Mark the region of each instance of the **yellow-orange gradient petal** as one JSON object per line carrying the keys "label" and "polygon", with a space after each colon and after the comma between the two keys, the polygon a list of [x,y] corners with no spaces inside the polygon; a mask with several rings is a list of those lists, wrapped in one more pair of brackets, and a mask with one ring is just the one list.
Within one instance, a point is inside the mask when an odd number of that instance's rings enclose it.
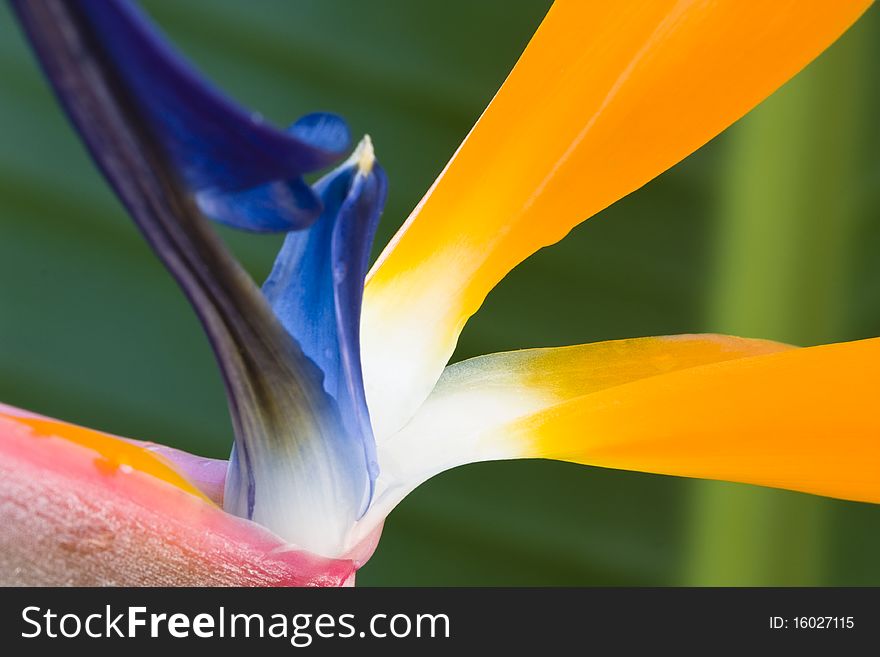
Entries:
{"label": "yellow-orange gradient petal", "polygon": [[378,444],[380,472],[373,504],[356,530],[363,535],[377,525],[406,494],[429,478],[442,471],[465,463],[530,456],[531,443],[507,435],[506,428],[511,422],[524,419],[588,394],[648,377],[662,376],[675,371],[707,364],[779,352],[793,347],[774,342],[717,335],[680,335],[675,336],[628,339],[557,348],[531,349],[488,355],[464,361],[448,367],[427,399],[409,423],[399,432]]}
{"label": "yellow-orange gradient petal", "polygon": [[610,388],[563,403],[498,429],[499,434],[520,443],[521,455],[558,459],[605,467],[757,484],[853,500],[880,503],[880,414],[876,411],[880,392],[880,338],[800,349],[691,368]]}
{"label": "yellow-orange gradient petal", "polygon": [[502,88],[432,188],[381,257],[367,282],[362,325],[362,342],[367,394],[379,437],[399,428],[432,388],[453,350],[461,329],[495,284],[513,267],[541,247],[557,242],[574,226],[634,190],[707,142],[780,86],[842,34],[871,3],[867,0],[614,0],[557,0]]}

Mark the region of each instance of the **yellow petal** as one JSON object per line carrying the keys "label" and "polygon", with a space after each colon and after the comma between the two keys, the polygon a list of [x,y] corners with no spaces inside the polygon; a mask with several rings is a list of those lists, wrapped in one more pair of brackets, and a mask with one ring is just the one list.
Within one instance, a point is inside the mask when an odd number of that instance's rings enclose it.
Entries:
{"label": "yellow petal", "polygon": [[557,0],[500,91],[437,181],[378,261],[366,288],[362,326],[363,356],[368,399],[378,435],[385,435],[401,426],[427,395],[451,355],[463,325],[505,273],[538,249],[558,241],[574,226],[634,190],[694,151],[752,108],[831,44],[871,3],[867,0],[619,0],[613,1]]}
{"label": "yellow petal", "polygon": [[480,357],[449,366],[413,419],[397,434],[377,444],[380,472],[373,503],[365,518],[358,523],[358,532],[366,533],[376,526],[404,496],[421,483],[441,471],[470,462],[534,456],[532,438],[524,439],[520,432],[507,430],[511,422],[520,421],[577,398],[633,381],[707,364],[788,350],[788,346],[773,342],[715,335],[684,335],[678,336],[630,339],[558,348],[523,350]]}
{"label": "yellow petal", "polygon": [[876,412],[880,392],[880,338],[867,340],[799,349],[691,368],[610,388],[560,404],[497,430],[520,445],[520,455],[558,459],[612,468],[750,483],[880,504],[880,415]]}

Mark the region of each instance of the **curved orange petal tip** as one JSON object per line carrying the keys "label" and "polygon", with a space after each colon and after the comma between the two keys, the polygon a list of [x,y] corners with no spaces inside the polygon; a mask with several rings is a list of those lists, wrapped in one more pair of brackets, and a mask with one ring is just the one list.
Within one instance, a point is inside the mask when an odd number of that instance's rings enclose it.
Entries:
{"label": "curved orange petal tip", "polygon": [[[578,399],[589,399],[591,394],[652,377],[661,377],[676,371],[789,350],[794,347],[775,342],[712,334],[634,338],[571,346],[520,350],[477,357],[447,367],[434,389],[411,421],[393,437],[379,443],[379,455],[383,468],[379,478],[373,505],[358,525],[357,531],[363,532],[388,515],[394,507],[417,486],[442,471],[467,463],[496,459],[529,458],[545,454],[533,444],[534,435],[524,442],[519,425]],[[577,440],[588,441],[578,427],[569,427]]]}
{"label": "curved orange petal tip", "polygon": [[429,393],[451,355],[464,324],[496,284],[525,257],[565,236],[573,227],[638,188],[700,147],[769,95],[837,39],[871,4],[869,0],[616,0],[612,1],[556,0],[509,77],[435,183],[378,260],[366,287],[362,325],[365,383],[377,435],[388,435],[400,427]]}
{"label": "curved orange petal tip", "polygon": [[298,550],[252,522],[225,513],[159,455],[136,443],[0,406],[0,585],[242,586],[340,586],[353,584],[355,564],[352,560],[328,559]]}
{"label": "curved orange petal tip", "polygon": [[520,444],[520,456],[551,458],[604,467],[756,484],[851,500],[880,503],[880,415],[875,411],[880,392],[877,364],[880,360],[880,338],[790,350],[693,367],[635,381],[575,398],[499,428],[508,441]]}

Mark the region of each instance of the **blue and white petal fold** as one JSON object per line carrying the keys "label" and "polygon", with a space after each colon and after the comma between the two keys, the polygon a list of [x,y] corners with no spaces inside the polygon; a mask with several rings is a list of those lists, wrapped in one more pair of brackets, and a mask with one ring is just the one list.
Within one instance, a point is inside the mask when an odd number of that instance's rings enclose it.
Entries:
{"label": "blue and white petal fold", "polygon": [[370,248],[386,197],[387,181],[383,170],[375,160],[371,142],[366,136],[349,159],[313,185],[325,208],[320,218],[307,229],[289,233],[262,291],[280,323],[323,377],[311,386],[312,399],[306,399],[271,436],[257,434],[236,443],[227,480],[224,507],[231,512],[251,518],[300,546],[331,557],[350,544],[350,533],[369,506],[379,470],[374,439],[363,386],[359,341],[359,324],[364,279],[369,262]]}
{"label": "blue and white petal fold", "polygon": [[[324,373],[323,388],[338,404],[347,440],[360,441],[371,489],[378,472],[373,435],[364,392],[360,352],[360,318],[364,279],[369,263],[370,250],[387,193],[387,179],[383,169],[376,161],[371,140],[367,135],[347,161],[313,185],[326,208],[321,216],[309,229],[288,234],[263,290],[274,312],[290,335],[295,338],[306,356],[316,363]],[[369,500],[364,500],[362,514]]]}

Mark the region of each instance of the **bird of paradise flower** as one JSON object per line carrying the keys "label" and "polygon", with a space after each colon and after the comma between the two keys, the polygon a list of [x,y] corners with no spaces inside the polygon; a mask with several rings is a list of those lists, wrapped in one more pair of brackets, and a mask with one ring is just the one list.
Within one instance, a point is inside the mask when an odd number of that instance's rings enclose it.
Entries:
{"label": "bird of paradise flower", "polygon": [[[445,367],[464,324],[497,282],[526,257],[688,155],[762,100],[838,37],[871,4],[865,1],[774,4],[731,2],[586,3],[561,0],[554,5],[499,93],[364,281],[370,244],[385,199],[386,180],[366,137],[348,158],[311,187],[301,176],[338,162],[348,150],[348,128],[336,115],[310,114],[281,132],[227,101],[184,65],[134,8],[122,2],[14,2],[14,6],[55,91],[109,182],[192,303],[207,332],[224,376],[236,438],[229,464],[113,437],[7,407],[1,413],[2,560],[16,583],[255,584],[346,584],[375,548],[385,516],[409,491],[438,472],[477,460],[545,457],[614,468],[753,483],[864,501],[880,502],[876,471],[877,420],[867,414],[878,387],[864,365],[880,348],[878,339],[801,349],[766,341],[712,335],[648,338],[490,355]],[[249,231],[288,233],[284,247],[260,292],[209,230],[203,216]],[[845,447],[830,458],[824,446],[832,439]]]}

